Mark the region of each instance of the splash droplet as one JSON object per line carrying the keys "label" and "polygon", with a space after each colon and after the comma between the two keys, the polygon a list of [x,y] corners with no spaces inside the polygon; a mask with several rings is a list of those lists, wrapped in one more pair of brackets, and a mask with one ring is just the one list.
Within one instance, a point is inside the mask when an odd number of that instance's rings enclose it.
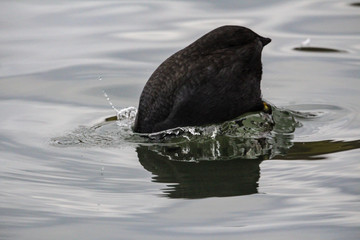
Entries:
{"label": "splash droplet", "polygon": [[308,38],[302,42],[301,45],[302,47],[306,47],[310,45],[311,40],[312,39]]}

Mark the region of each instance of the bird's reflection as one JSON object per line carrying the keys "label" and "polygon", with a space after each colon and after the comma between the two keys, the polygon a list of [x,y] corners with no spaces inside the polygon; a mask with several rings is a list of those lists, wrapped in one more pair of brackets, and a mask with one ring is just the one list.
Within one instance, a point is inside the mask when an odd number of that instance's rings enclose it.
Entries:
{"label": "bird's reflection", "polygon": [[137,148],[139,160],[143,167],[154,175],[153,180],[155,182],[168,183],[167,188],[162,191],[170,198],[195,198],[216,197],[244,195],[257,193],[258,182],[260,175],[260,169],[259,165],[262,160],[248,159],[237,159],[225,161],[207,161],[193,162],[173,161],[168,159],[167,157],[152,150],[150,146],[141,146]]}
{"label": "bird's reflection", "polygon": [[166,188],[162,190],[165,196],[171,198],[195,198],[218,197],[246,195],[257,193],[260,176],[260,163],[268,159],[285,160],[317,160],[326,159],[330,153],[342,152],[360,148],[360,140],[348,141],[336,141],[328,140],[308,142],[294,142],[294,134],[296,127],[301,126],[295,117],[308,122],[317,117],[316,113],[308,112],[298,112],[279,109],[273,106],[273,111],[271,115],[263,113],[255,113],[240,117],[234,120],[206,128],[186,128],[188,130],[164,132],[151,140],[140,143],[137,149],[138,158],[143,167],[154,175],[152,181],[166,184]]}
{"label": "bird's reflection", "polygon": [[[177,159],[178,155],[178,150],[168,146],[156,147],[152,145],[145,145],[137,147],[137,152],[139,160],[143,167],[154,175],[152,180],[155,182],[166,183],[167,187],[163,191],[164,195],[170,198],[187,198],[192,199],[196,198],[217,197],[235,196],[252,194],[257,193],[259,178],[260,180],[260,163],[269,156],[268,155],[260,156],[255,159],[245,159],[241,157],[230,160],[223,160],[219,159],[210,161],[176,161],[169,159]],[[325,159],[327,154],[360,148],[360,140],[346,142],[342,141],[296,142],[291,145],[287,145],[289,148],[285,151],[278,153],[272,156],[273,159],[292,160],[314,160]],[[197,151],[192,152],[190,148],[189,154],[195,160],[197,159],[199,152]],[[201,151],[201,157],[205,156]]]}

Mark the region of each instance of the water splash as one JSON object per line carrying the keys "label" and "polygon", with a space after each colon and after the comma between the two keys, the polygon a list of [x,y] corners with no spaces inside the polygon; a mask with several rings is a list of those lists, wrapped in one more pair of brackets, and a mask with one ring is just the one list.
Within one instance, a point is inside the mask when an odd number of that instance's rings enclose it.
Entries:
{"label": "water splash", "polygon": [[[111,107],[112,109],[118,113],[119,111],[115,106],[110,99],[110,98],[106,92],[105,90],[102,90],[104,96]],[[99,82],[100,81],[104,80],[103,79],[101,75],[98,77]]]}
{"label": "water splash", "polygon": [[118,111],[117,112],[117,118],[119,121],[120,122],[126,120],[131,121],[135,121],[136,116],[137,112],[137,109],[134,107],[127,107],[129,108],[124,108]]}
{"label": "water splash", "polygon": [[147,151],[170,160],[181,161],[228,160],[240,158],[250,159],[267,158],[283,153],[292,146],[293,133],[300,125],[292,114],[288,111],[273,107],[273,114],[269,114],[261,112],[251,113],[243,115],[233,120],[218,124],[200,127],[182,127],[163,131],[146,135],[142,134],[137,134],[143,137],[141,147],[142,152]]}
{"label": "water splash", "polygon": [[146,150],[165,157],[170,160],[183,161],[226,160],[237,158],[245,158],[249,159],[264,158],[270,158],[276,154],[281,154],[291,146],[295,128],[301,126],[295,118],[293,114],[289,111],[273,107],[273,113],[269,114],[261,112],[249,113],[241,116],[233,120],[219,124],[197,127],[181,127],[167,130],[156,133],[146,134],[133,133],[132,129],[136,116],[137,109],[134,107],[128,107],[118,111],[116,116],[108,118],[103,122],[91,127],[80,127],[71,133],[65,136],[52,139],[52,144],[58,146],[71,147],[69,146],[98,147],[120,147],[129,144],[134,144],[142,147],[146,146]]}
{"label": "water splash", "polygon": [[301,43],[301,47],[308,47],[310,44],[311,40],[312,39],[308,38],[306,39],[302,42]]}
{"label": "water splash", "polygon": [[111,101],[109,96],[108,95],[105,90],[103,90],[103,94],[106,99],[111,107],[114,111],[119,112],[119,111],[114,105]]}

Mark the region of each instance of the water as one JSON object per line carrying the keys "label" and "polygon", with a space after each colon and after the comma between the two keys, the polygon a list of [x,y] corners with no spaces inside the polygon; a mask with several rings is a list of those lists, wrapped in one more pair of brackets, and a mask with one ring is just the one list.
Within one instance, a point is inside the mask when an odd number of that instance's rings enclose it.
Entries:
{"label": "water", "polygon": [[[360,110],[360,49],[359,4],[351,1],[213,1],[128,1],[60,1],[31,1],[1,1],[0,6],[0,162],[0,239],[235,239],[241,238],[262,239],[360,239],[360,188],[359,184]],[[123,110],[121,120],[115,121],[116,110],[136,106],[143,86],[154,69],[166,58],[210,30],[224,24],[244,25],[273,40],[263,51],[264,70],[262,88],[264,98],[277,108],[278,120],[256,113],[239,119],[239,125],[228,123],[217,127],[181,129],[182,134],[173,136],[153,136],[149,139],[134,135],[129,127],[133,120],[134,109]]]}

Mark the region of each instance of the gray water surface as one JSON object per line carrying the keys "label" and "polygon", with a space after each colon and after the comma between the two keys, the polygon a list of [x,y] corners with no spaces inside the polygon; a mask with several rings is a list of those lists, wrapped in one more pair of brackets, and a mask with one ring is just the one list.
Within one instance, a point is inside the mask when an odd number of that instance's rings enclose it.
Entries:
{"label": "gray water surface", "polygon": [[[0,239],[293,239],[360,239],[360,234],[360,42],[360,9],[358,3],[350,1],[121,1],[31,1],[1,1],[0,7]],[[255,135],[240,138],[236,135],[206,132],[205,137],[189,134],[162,142],[141,141],[130,130],[131,118],[121,121],[105,120],[117,114],[108,101],[118,110],[132,106],[136,107],[143,86],[156,67],[170,55],[214,28],[225,24],[244,25],[273,40],[263,51],[264,70],[262,84],[263,98],[281,110],[290,113],[279,118],[289,122],[276,124],[276,128],[255,130]]]}

